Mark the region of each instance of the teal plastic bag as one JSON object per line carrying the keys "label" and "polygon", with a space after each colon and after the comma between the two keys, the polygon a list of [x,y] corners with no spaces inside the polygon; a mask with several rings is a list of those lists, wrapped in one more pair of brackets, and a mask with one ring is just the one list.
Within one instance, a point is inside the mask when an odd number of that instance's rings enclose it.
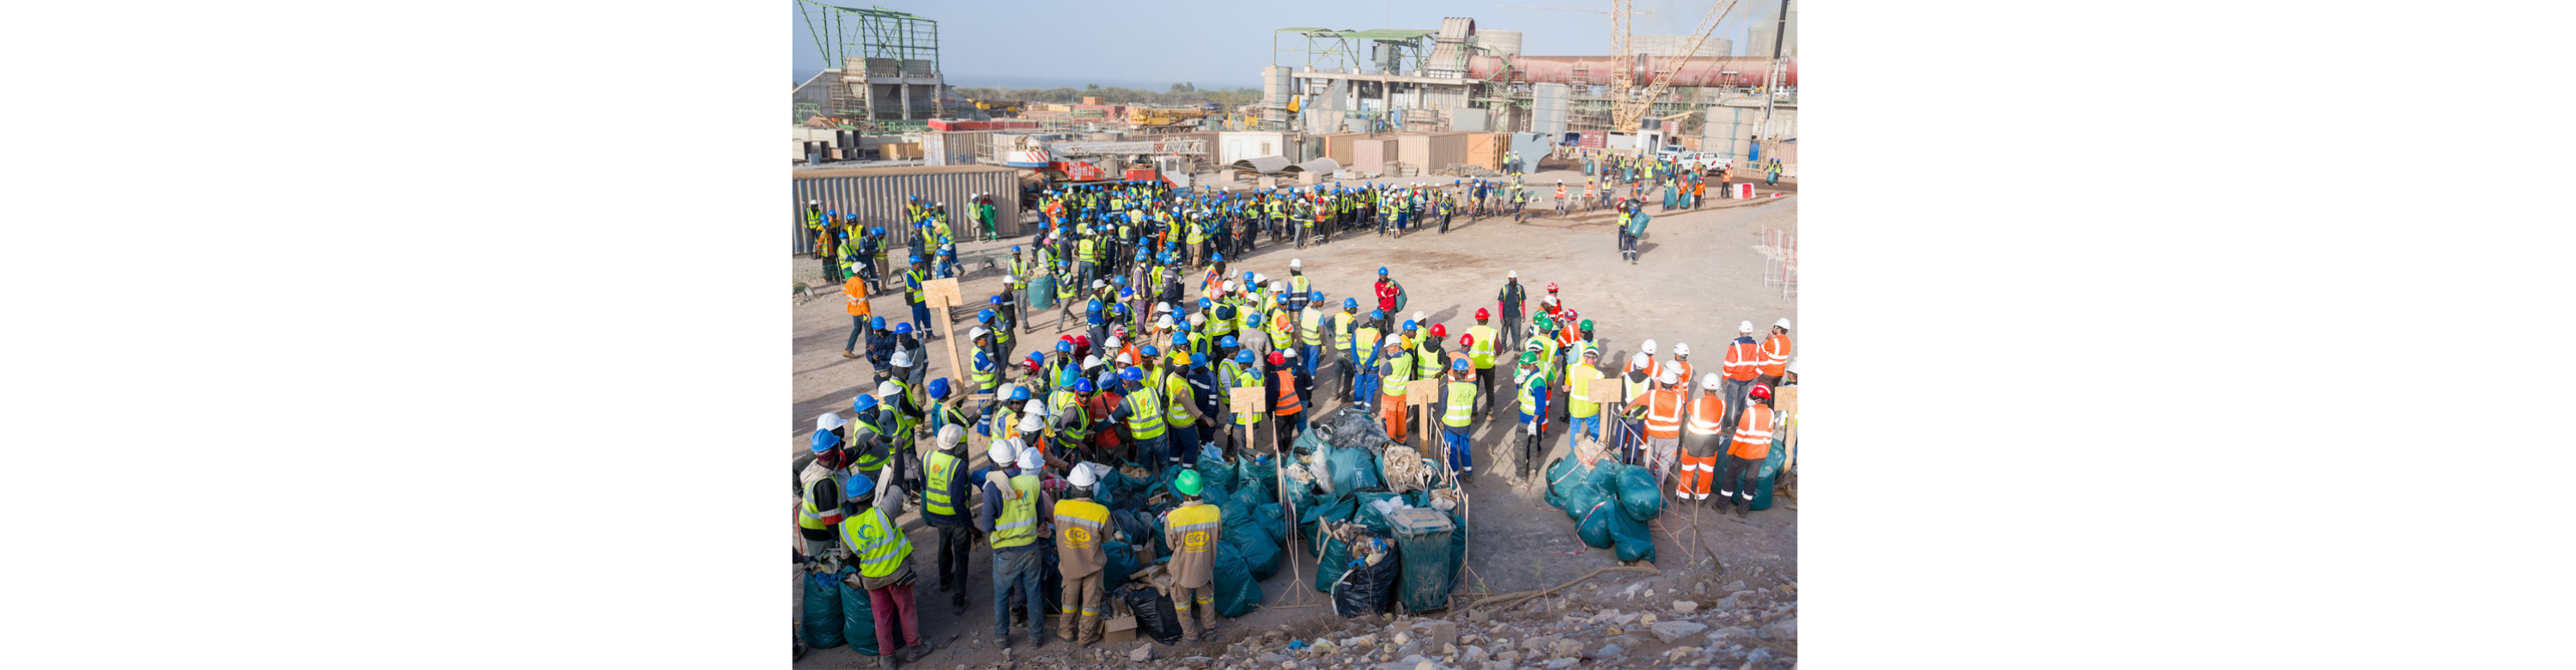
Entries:
{"label": "teal plastic bag", "polygon": [[[840,610],[843,614],[843,635],[849,645],[859,653],[872,656],[880,654],[871,599],[866,590],[843,583]],[[840,574],[843,579],[857,579],[857,570],[851,569]]]}
{"label": "teal plastic bag", "polygon": [[836,574],[809,573],[803,582],[801,629],[807,647],[818,649],[839,647],[846,643],[844,632],[842,586]]}
{"label": "teal plastic bag", "polygon": [[1783,442],[1785,436],[1775,434],[1775,438],[1759,468],[1752,501],[1748,506],[1751,510],[1765,510],[1772,506],[1773,489],[1781,469],[1785,466],[1787,450]]}
{"label": "teal plastic bag", "polygon": [[1385,537],[1392,537],[1392,526],[1380,511],[1375,508],[1375,503],[1382,500],[1402,500],[1402,495],[1385,492],[1362,492],[1355,495],[1357,506],[1353,519],[1366,526],[1373,532]]}
{"label": "teal plastic bag", "polygon": [[1237,469],[1234,463],[1221,459],[1200,459],[1195,468],[1199,475],[1203,484],[1218,484],[1229,490],[1237,488]]}
{"label": "teal plastic bag", "polygon": [[1664,500],[1651,471],[1640,467],[1620,465],[1615,478],[1615,490],[1623,514],[1632,520],[1641,522],[1653,520],[1659,516]]}
{"label": "teal plastic bag", "polygon": [[1348,570],[1351,557],[1350,548],[1347,543],[1323,536],[1316,575],[1312,585],[1317,592],[1330,593],[1334,584],[1340,580],[1344,572]]}
{"label": "teal plastic bag", "polygon": [[[1247,562],[1245,554],[1230,536],[1218,549],[1213,572],[1213,582],[1216,592],[1215,606],[1221,616],[1230,617],[1242,616],[1262,603],[1263,593]],[[1257,537],[1252,542],[1260,543]]]}
{"label": "teal plastic bag", "polygon": [[1595,548],[1612,548],[1612,540],[1610,517],[1622,516],[1615,508],[1615,500],[1603,495],[1596,503],[1586,508],[1576,516],[1578,536],[1586,545]]}
{"label": "teal plastic bag", "polygon": [[1277,500],[1278,480],[1278,461],[1274,458],[1247,459],[1237,465],[1237,478],[1233,488],[1239,491],[1256,491],[1261,500],[1272,501]]}
{"label": "teal plastic bag", "polygon": [[1643,561],[1652,562],[1655,558],[1652,532],[1645,522],[1636,519],[1624,513],[1611,513],[1606,510],[1600,516],[1607,520],[1608,531],[1618,559],[1622,561]]}

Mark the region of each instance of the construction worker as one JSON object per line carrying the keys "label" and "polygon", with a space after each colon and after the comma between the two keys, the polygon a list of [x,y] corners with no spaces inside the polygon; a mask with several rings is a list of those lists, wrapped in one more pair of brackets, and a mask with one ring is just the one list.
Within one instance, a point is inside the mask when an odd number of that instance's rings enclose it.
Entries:
{"label": "construction worker", "polygon": [[[856,578],[844,582],[865,589],[870,599],[876,637],[879,642],[878,668],[889,668],[919,660],[935,648],[920,637],[913,590],[916,577],[910,563],[912,548],[902,526],[892,521],[902,513],[903,495],[889,495],[879,499],[874,482],[863,474],[853,474],[844,500],[843,511],[849,520],[841,525],[841,537],[859,568]],[[899,623],[901,636],[896,635]]]}
{"label": "construction worker", "polygon": [[1654,473],[1659,489],[1663,486],[1676,458],[1685,412],[1685,390],[1677,387],[1679,380],[1675,371],[1667,370],[1656,377],[1659,384],[1645,396],[1629,401],[1629,409],[1645,409],[1645,423],[1647,467]]}
{"label": "construction worker", "polygon": [[1163,376],[1160,386],[1165,407],[1165,420],[1167,427],[1167,450],[1164,456],[1167,467],[1195,466],[1200,443],[1200,426],[1213,426],[1214,422],[1203,408],[1212,394],[1213,385],[1202,376],[1189,373],[1190,361],[1195,361],[1195,369],[1204,370],[1205,356],[1183,350],[1177,347],[1166,355],[1173,362],[1174,370]]}
{"label": "construction worker", "polygon": [[1508,272],[1505,286],[1500,291],[1497,297],[1502,339],[1498,344],[1502,348],[1507,350],[1517,347],[1524,336],[1521,332],[1526,296],[1524,290],[1517,280],[1517,270]]}
{"label": "construction worker", "polygon": [[1747,404],[1746,400],[1749,389],[1760,374],[1761,368],[1765,361],[1759,350],[1759,345],[1752,339],[1753,325],[1748,319],[1739,323],[1739,335],[1727,348],[1723,361],[1724,374],[1727,379],[1726,390],[1729,413],[1725,421],[1728,430],[1732,431]]}
{"label": "construction worker", "polygon": [[1720,479],[1718,507],[1722,510],[1737,505],[1736,494],[1741,493],[1741,505],[1734,510],[1739,519],[1748,516],[1758,482],[1759,465],[1767,457],[1775,425],[1770,386],[1755,384],[1748,391],[1750,405],[1735,413],[1739,417],[1735,425],[1724,473]]}
{"label": "construction worker", "polygon": [[1236,351],[1231,359],[1234,364],[1224,371],[1226,384],[1230,391],[1226,396],[1228,405],[1234,420],[1228,434],[1227,446],[1221,450],[1230,459],[1247,453],[1253,441],[1257,427],[1265,415],[1259,410],[1249,412],[1231,411],[1231,390],[1254,389],[1266,389],[1266,382],[1255,367],[1258,358],[1249,348]]}
{"label": "construction worker", "polygon": [[1728,442],[1722,429],[1726,408],[1722,390],[1722,376],[1709,372],[1699,381],[1705,392],[1692,401],[1685,434],[1682,441],[1681,470],[1676,487],[1677,498],[1684,500],[1698,500],[1705,504],[1710,500],[1711,483],[1715,476],[1720,448]]}
{"label": "construction worker", "polygon": [[[1196,470],[1187,470],[1176,476],[1175,487],[1186,499],[1180,506],[1163,513],[1164,539],[1171,553],[1167,566],[1176,587],[1171,596],[1186,640],[1196,642],[1218,626],[1214,603],[1213,568],[1221,541],[1222,511],[1202,499],[1202,483]],[[1191,616],[1194,608],[1199,616]]]}
{"label": "construction worker", "polygon": [[988,297],[988,307],[979,311],[977,315],[978,324],[993,332],[993,344],[990,348],[996,361],[1005,361],[1016,348],[1015,310],[1009,299],[1009,293],[1006,289],[1003,293]]}
{"label": "construction worker", "polygon": [[1058,446],[1060,453],[1082,449],[1089,446],[1093,424],[1087,406],[1095,387],[1091,380],[1083,377],[1078,370],[1068,370],[1062,382],[1050,397],[1046,407],[1047,424],[1044,436],[1047,441]]}
{"label": "construction worker", "polygon": [[1539,370],[1540,358],[1535,352],[1526,352],[1521,355],[1513,380],[1520,410],[1520,417],[1515,436],[1520,446],[1516,464],[1518,476],[1525,478],[1532,476],[1541,470],[1539,460],[1544,454],[1543,443],[1548,395],[1545,377]]}
{"label": "construction worker", "polygon": [[1673,348],[1672,360],[1662,363],[1658,369],[1658,373],[1668,370],[1674,372],[1684,386],[1685,393],[1689,392],[1687,385],[1695,379],[1694,370],[1688,360],[1691,350],[1686,343],[1676,343]]}
{"label": "construction worker", "polygon": [[939,449],[925,459],[926,483],[924,490],[922,518],[925,524],[937,529],[939,546],[936,556],[939,591],[951,593],[952,616],[962,614],[967,607],[965,583],[969,573],[968,563],[974,531],[965,510],[972,488],[966,472],[967,458],[964,449],[965,427],[952,425],[940,428],[937,437]]}
{"label": "construction worker", "polygon": [[1456,359],[1451,362],[1447,383],[1442,385],[1440,402],[1442,407],[1443,438],[1448,448],[1448,462],[1462,481],[1466,481],[1474,475],[1470,436],[1476,401],[1482,386],[1475,380],[1473,363],[1465,359]]}
{"label": "construction worker", "polygon": [[[1401,334],[1389,334],[1383,341],[1385,352],[1380,376],[1383,399],[1379,411],[1391,440],[1401,443],[1407,442],[1406,386],[1414,372],[1415,367]],[[1406,325],[1411,326],[1412,322],[1407,320]]]}
{"label": "construction worker", "polygon": [[1056,543],[1061,581],[1058,638],[1088,646],[1100,640],[1104,577],[1106,562],[1105,542],[1110,534],[1109,509],[1093,500],[1098,464],[1085,462],[1073,467],[1067,479],[1068,487],[1064,497],[1055,503],[1051,512],[1059,535]]}
{"label": "construction worker", "polygon": [[1360,318],[1357,312],[1358,303],[1355,298],[1346,298],[1342,304],[1342,311],[1333,314],[1332,337],[1332,347],[1338,361],[1340,385],[1343,391],[1339,396],[1346,403],[1350,401],[1354,374],[1360,352],[1353,349],[1355,336],[1354,330]]}
{"label": "construction worker", "polygon": [[927,331],[931,326],[929,307],[926,301],[923,285],[929,279],[925,259],[917,254],[909,258],[910,268],[903,275],[906,305],[910,306],[913,318],[912,329]]}
{"label": "construction worker", "polygon": [[885,437],[892,428],[892,424],[885,421],[885,413],[880,410],[878,397],[862,394],[853,399],[854,426],[845,442],[848,451],[847,468],[851,473],[868,475],[874,478],[883,478],[890,461]]}
{"label": "construction worker", "polygon": [[1305,398],[1300,392],[1301,384],[1293,359],[1294,350],[1273,351],[1268,354],[1268,367],[1264,375],[1268,388],[1268,400],[1271,404],[1274,422],[1274,453],[1286,453],[1297,436],[1306,427]]}
{"label": "construction worker", "polygon": [[[1413,378],[1426,380],[1438,378],[1448,367],[1444,343],[1447,332],[1444,324],[1430,324],[1424,330],[1424,335],[1417,340],[1411,348],[1410,354],[1414,357],[1415,367]],[[1425,317],[1421,312],[1416,312],[1417,321]]]}
{"label": "construction worker", "polygon": [[1131,365],[1119,370],[1118,378],[1121,382],[1122,398],[1110,416],[1111,422],[1123,425],[1127,431],[1130,458],[1128,462],[1150,469],[1158,474],[1169,461],[1169,445],[1165,404],[1159,389],[1146,385],[1144,369]]}
{"label": "construction worker", "polygon": [[1299,362],[1302,374],[1311,378],[1324,355],[1325,336],[1323,330],[1325,313],[1323,309],[1323,294],[1319,291],[1305,291],[1300,294],[1306,296],[1298,313],[1298,341]]}
{"label": "construction worker", "polygon": [[[1632,355],[1625,371],[1617,378],[1622,390],[1617,407],[1617,414],[1610,418],[1624,434],[1643,435],[1643,409],[1633,409],[1633,401],[1648,396],[1654,386],[1651,350],[1654,342],[1649,340],[1640,348],[1644,349]],[[1642,466],[1646,460],[1642,456],[1642,445],[1622,444],[1623,462]]]}
{"label": "construction worker", "polygon": [[1562,217],[1567,213],[1569,201],[1567,187],[1562,179],[1557,180],[1553,196],[1553,203],[1556,215]]}
{"label": "construction worker", "polygon": [[868,301],[869,295],[865,280],[853,275],[843,281],[842,291],[847,301],[846,311],[852,318],[853,330],[845,344],[843,354],[844,358],[858,358],[862,356],[854,351],[864,334],[868,333],[873,311]]}
{"label": "construction worker", "polygon": [[804,539],[803,552],[807,562],[817,561],[828,556],[843,519],[839,501],[848,474],[844,471],[849,452],[841,446],[845,441],[840,433],[848,423],[836,412],[827,412],[817,417],[817,428],[811,435],[811,449],[814,458],[798,475],[801,497],[797,520],[800,536]]}
{"label": "construction worker", "polygon": [[1039,473],[1044,458],[1038,450],[1010,441],[996,442],[991,454],[995,463],[981,489],[976,525],[986,533],[993,551],[991,569],[994,591],[994,637],[1003,649],[1010,649],[1010,609],[1015,592],[1030,604],[1028,633],[1032,647],[1044,647],[1043,616],[1033,605],[1044,601],[1038,590],[1043,562],[1035,540],[1044,534],[1037,510],[1054,508],[1052,498],[1042,490]]}
{"label": "construction worker", "polygon": [[[1461,339],[1461,344],[1466,350],[1467,358],[1470,362],[1477,385],[1482,390],[1493,389],[1494,367],[1499,332],[1488,324],[1491,314],[1486,308],[1478,308],[1473,315],[1475,323]],[[1490,416],[1496,403],[1488,392],[1483,399],[1484,405],[1480,414]]]}
{"label": "construction worker", "polygon": [[1374,293],[1378,302],[1378,309],[1392,315],[1398,311],[1397,298],[1401,292],[1389,275],[1388,268],[1380,267],[1377,273],[1378,278],[1373,287]]}
{"label": "construction worker", "polygon": [[1599,349],[1595,347],[1586,347],[1579,350],[1579,360],[1568,367],[1565,374],[1567,394],[1567,410],[1569,434],[1578,436],[1601,437],[1600,416],[1600,404],[1587,399],[1593,382],[1607,382],[1598,368]]}
{"label": "construction worker", "polygon": [[1792,350],[1789,334],[1790,320],[1784,316],[1773,323],[1769,334],[1759,347],[1763,360],[1756,382],[1776,390],[1780,388]]}

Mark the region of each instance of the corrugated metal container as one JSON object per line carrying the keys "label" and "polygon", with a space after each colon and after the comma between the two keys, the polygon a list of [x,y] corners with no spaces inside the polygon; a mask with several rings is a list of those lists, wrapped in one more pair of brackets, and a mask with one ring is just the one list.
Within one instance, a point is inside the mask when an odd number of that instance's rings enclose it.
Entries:
{"label": "corrugated metal container", "polygon": [[1395,159],[1397,141],[1384,139],[1357,139],[1352,142],[1353,152],[1352,169],[1364,173],[1375,173],[1384,172],[1384,163]]}
{"label": "corrugated metal container", "polygon": [[927,165],[970,165],[975,164],[985,145],[990,143],[995,131],[932,131],[923,133],[921,142],[923,157]]}
{"label": "corrugated metal container", "polygon": [[1322,135],[1325,157],[1329,157],[1346,166],[1353,164],[1356,159],[1353,149],[1353,141],[1360,139],[1365,139],[1365,135],[1357,133],[1334,133]]}
{"label": "corrugated metal container", "polygon": [[994,166],[925,166],[884,168],[810,169],[793,171],[791,209],[791,247],[794,253],[810,252],[812,238],[804,229],[804,202],[821,199],[825,208],[855,214],[864,225],[885,227],[890,246],[897,249],[908,243],[915,231],[900,219],[908,196],[918,195],[931,202],[946,203],[958,226],[972,221],[967,206],[975,192],[994,195],[998,230],[1007,237],[1030,233],[1019,224],[1020,182],[1018,169]]}
{"label": "corrugated metal container", "polygon": [[1451,164],[1465,162],[1467,151],[1468,133],[1448,132],[1398,136],[1397,160],[1407,165],[1419,166],[1426,171],[1443,169]]}
{"label": "corrugated metal container", "polygon": [[1487,169],[1500,170],[1502,166],[1502,158],[1508,145],[1508,134],[1500,133],[1468,133],[1467,137],[1466,158],[1460,162],[1472,163]]}

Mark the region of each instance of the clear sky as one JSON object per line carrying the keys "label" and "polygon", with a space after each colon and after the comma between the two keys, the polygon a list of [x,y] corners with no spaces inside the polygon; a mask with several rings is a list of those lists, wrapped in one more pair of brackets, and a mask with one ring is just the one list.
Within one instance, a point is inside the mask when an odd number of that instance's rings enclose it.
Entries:
{"label": "clear sky", "polygon": [[[908,0],[827,0],[825,4],[864,8],[875,5],[939,21],[943,69],[951,86],[1080,86],[1084,83],[1161,89],[1178,80],[1209,87],[1259,85],[1259,69],[1272,63],[1272,30],[1285,27],[1437,29],[1443,16],[1472,17],[1480,28],[1523,31],[1523,53],[1534,55],[1596,55],[1609,53],[1608,1],[1600,0],[1512,0],[1475,2],[1448,0],[1312,0],[1290,3],[1177,2],[1166,0],[1066,2],[1046,0],[990,0],[975,2]],[[1678,34],[1692,29],[1713,4],[1675,0],[1634,0],[1635,7],[1655,14],[1635,17],[1634,34]],[[825,67],[795,1],[789,2],[793,57],[792,86]],[[1740,0],[1713,34],[1734,41],[1740,52],[1746,27],[1778,11],[1778,0]],[[1502,4],[1599,9],[1596,13],[1505,8]]]}

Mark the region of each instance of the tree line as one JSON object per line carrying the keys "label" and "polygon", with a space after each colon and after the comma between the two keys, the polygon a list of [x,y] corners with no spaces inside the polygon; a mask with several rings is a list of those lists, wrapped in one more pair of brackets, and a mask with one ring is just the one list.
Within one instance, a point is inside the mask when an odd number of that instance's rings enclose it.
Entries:
{"label": "tree line", "polygon": [[1258,102],[1262,95],[1261,89],[1245,87],[1218,89],[1200,89],[1189,83],[1174,83],[1168,91],[1156,91],[1091,84],[1081,89],[1066,87],[1045,88],[957,87],[952,89],[960,96],[981,100],[1032,100],[1059,103],[1079,103],[1083,97],[1098,97],[1106,104],[1134,104],[1172,106],[1211,102],[1230,107]]}

